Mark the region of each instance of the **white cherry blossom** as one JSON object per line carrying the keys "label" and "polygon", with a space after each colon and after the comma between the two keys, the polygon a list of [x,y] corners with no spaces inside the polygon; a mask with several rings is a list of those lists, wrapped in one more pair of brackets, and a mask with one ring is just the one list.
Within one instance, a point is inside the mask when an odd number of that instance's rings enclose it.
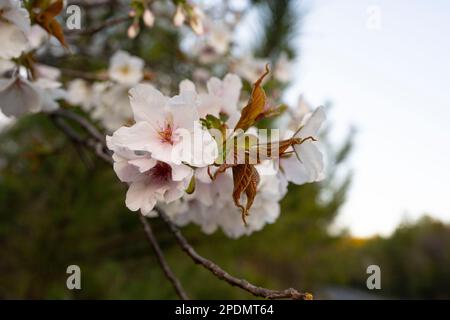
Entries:
{"label": "white cherry blossom", "polygon": [[0,133],[3,131],[7,130],[15,121],[14,118],[12,118],[6,117],[0,110]]}
{"label": "white cherry blossom", "polygon": [[264,73],[265,67],[268,62],[267,59],[256,58],[250,55],[245,55],[232,63],[231,67],[234,71],[236,73],[248,82],[253,83],[257,79]]}
{"label": "white cherry blossom", "polygon": [[9,79],[0,79],[0,109],[7,117],[13,116],[17,117],[29,113],[35,113],[40,111],[42,106],[42,99],[39,90],[29,81],[17,75]]}
{"label": "white cherry blossom", "polygon": [[13,70],[15,68],[15,64],[12,61],[0,58],[0,77],[4,74],[8,72]]}
{"label": "white cherry blossom", "polygon": [[30,29],[30,20],[28,11],[21,6],[21,1],[17,0],[0,0],[0,43],[2,44],[0,47],[0,58],[7,59],[16,58],[27,48],[28,44],[27,34]]}
{"label": "white cherry blossom", "polygon": [[132,56],[128,53],[124,51],[117,51],[112,57],[110,62],[109,71],[109,77],[113,80],[121,84],[130,85],[136,84],[142,80],[143,76],[144,61],[138,57]]}
{"label": "white cherry blossom", "polygon": [[90,84],[86,81],[82,79],[74,79],[68,83],[67,88],[67,101],[73,105],[77,105],[81,106],[83,110],[88,111],[93,107],[92,100],[93,90]]}
{"label": "white cherry blossom", "polygon": [[50,36],[45,29],[44,29],[40,26],[36,24],[33,24],[30,29],[27,35],[28,41],[28,46],[26,50],[29,51],[33,50],[38,49],[45,43],[50,40]]}
{"label": "white cherry blossom", "polygon": [[284,52],[282,53],[281,53],[275,65],[274,72],[274,78],[282,83],[285,83],[290,81],[292,77],[292,63],[285,52]]}
{"label": "white cherry blossom", "polygon": [[[253,205],[247,218],[247,227],[243,224],[240,210],[236,208],[231,197],[233,186],[232,172],[228,171],[225,174],[219,175],[215,181],[210,181],[203,180],[199,182],[198,175],[196,174],[197,180],[196,185],[201,187],[191,195],[186,195],[174,205],[170,205],[171,216],[174,222],[181,226],[191,223],[199,225],[204,233],[210,234],[220,229],[230,238],[238,238],[244,235],[249,235],[254,232],[260,230],[267,224],[274,223],[280,214],[280,210],[279,201],[283,198],[287,191],[286,184],[275,175],[265,175],[261,174],[261,179],[258,187],[258,191]],[[261,173],[261,166],[257,166],[257,170]],[[198,197],[202,194],[202,198]]]}
{"label": "white cherry blossom", "polygon": [[201,128],[196,107],[196,97],[194,93],[189,91],[183,91],[177,96],[170,98],[165,96],[151,85],[145,84],[140,84],[130,90],[130,101],[136,123],[130,127],[120,127],[113,135],[113,139],[118,146],[126,147],[132,150],[150,152],[154,159],[165,162],[179,164],[183,162],[200,167],[213,163],[217,154],[217,145],[209,133]]}
{"label": "white cherry blossom", "polygon": [[[296,133],[295,137],[306,140],[299,144],[295,145],[294,147],[296,154],[292,154],[285,158],[280,159],[280,165],[285,178],[289,181],[296,184],[301,184],[318,181],[322,180],[325,176],[325,168],[323,156],[316,143],[316,142],[310,138],[318,139],[318,132],[322,124],[325,120],[325,114],[323,108],[319,106],[313,113],[306,116],[307,118],[300,130]],[[297,154],[299,158],[295,155]]]}
{"label": "white cherry blossom", "polygon": [[158,201],[166,203],[170,203],[182,197],[192,177],[193,171],[190,167],[183,164],[170,164],[153,159],[148,153],[138,154],[128,149],[115,145],[113,137],[107,137],[107,144],[110,149],[114,151],[114,169],[117,175],[120,180],[129,184],[125,202],[127,207],[132,211],[136,211],[140,210],[144,216],[150,214]]}
{"label": "white cherry blossom", "polygon": [[62,84],[60,82],[52,80],[45,78],[40,78],[34,82],[35,89],[39,92],[41,101],[41,111],[46,112],[51,112],[59,108],[59,104],[56,100],[64,99],[66,96],[66,91],[62,88]]}
{"label": "white cherry blossom", "polygon": [[213,21],[208,19],[206,22],[206,29],[205,34],[207,46],[208,45],[213,48],[216,53],[220,55],[224,55],[228,51],[231,40],[231,32],[228,26],[222,21]]}
{"label": "white cherry blossom", "polygon": [[86,101],[86,103],[92,103],[96,106],[92,111],[92,117],[97,120],[99,120],[106,129],[111,132],[132,121],[133,116],[128,95],[129,90],[129,86],[110,83],[98,83],[92,87],[91,100],[90,102]]}
{"label": "white cherry blossom", "polygon": [[[197,108],[200,119],[209,114],[219,117],[221,115],[228,117],[227,124],[232,129],[239,119],[240,115],[239,111],[239,99],[241,94],[242,82],[238,76],[234,74],[227,74],[223,80],[215,77],[210,78],[206,83],[207,89],[207,93],[200,93],[198,96],[198,106]],[[190,80],[185,80],[180,83],[180,92],[190,92],[194,95],[197,95],[195,86]]]}

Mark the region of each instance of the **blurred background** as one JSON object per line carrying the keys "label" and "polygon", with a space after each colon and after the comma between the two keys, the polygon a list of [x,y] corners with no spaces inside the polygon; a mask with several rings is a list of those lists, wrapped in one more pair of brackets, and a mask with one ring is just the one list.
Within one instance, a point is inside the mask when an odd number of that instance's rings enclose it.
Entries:
{"label": "blurred background", "polygon": [[[447,89],[450,71],[449,55],[450,5],[447,1],[399,0],[319,0],[315,1],[281,0],[196,1],[213,12],[224,3],[242,13],[242,22],[233,30],[234,50],[274,61],[284,51],[292,62],[293,79],[287,84],[266,83],[268,94],[297,108],[299,99],[313,108],[325,104],[330,115],[322,139],[326,150],[329,175],[324,182],[292,187],[282,202],[281,215],[275,224],[266,226],[262,231],[234,240],[228,239],[220,232],[205,236],[196,225],[183,228],[185,235],[198,252],[216,262],[232,274],[269,288],[295,287],[323,299],[450,298],[450,203],[445,181],[450,181],[449,127],[445,121],[450,114],[450,98]],[[0,298],[71,299],[175,299],[176,295],[159,268],[136,216],[124,207],[124,189],[109,166],[91,156],[87,164],[72,145],[43,114],[23,118],[0,132]],[[170,81],[160,79],[173,93],[180,79],[192,78],[197,66],[183,50],[190,37],[160,21],[152,28],[143,28],[136,39],[130,40],[121,26],[92,37],[75,37],[77,51],[73,56],[50,54],[39,57],[45,64],[87,72],[106,69],[108,58],[120,47],[142,58],[153,72],[170,76]],[[155,218],[153,225],[168,260],[191,297],[201,299],[249,299],[254,297],[218,280],[183,254],[164,225]],[[82,6],[86,27],[120,14],[118,1],[93,6],[94,1],[76,1]],[[82,272],[82,290],[69,291],[66,287],[66,267],[72,264],[80,265]],[[381,269],[381,290],[367,290],[368,265],[378,265]],[[227,70],[202,65],[213,75],[222,76]],[[171,1],[154,1],[163,6]]]}

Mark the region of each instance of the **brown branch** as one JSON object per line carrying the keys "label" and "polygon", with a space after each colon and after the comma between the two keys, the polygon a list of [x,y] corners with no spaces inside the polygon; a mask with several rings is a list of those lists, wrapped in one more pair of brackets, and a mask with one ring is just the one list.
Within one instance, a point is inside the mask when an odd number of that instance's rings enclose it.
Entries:
{"label": "brown branch", "polygon": [[114,0],[71,0],[73,1],[69,1],[68,5],[76,5],[81,6],[86,9],[96,8],[98,7],[102,7],[106,5],[110,6],[112,5],[116,5],[118,1]]}
{"label": "brown branch", "polygon": [[91,36],[107,28],[115,26],[126,22],[131,20],[133,18],[129,16],[123,16],[121,17],[113,18],[105,21],[102,23],[92,27],[84,29],[85,30],[79,30],[67,31],[66,34],[67,37],[86,36]]}
{"label": "brown branch", "polygon": [[144,230],[149,241],[152,247],[160,265],[166,277],[172,284],[176,292],[180,299],[185,300],[189,299],[187,295],[183,289],[181,284],[179,280],[175,277],[166,261],[153,232],[151,226],[145,217],[141,214],[139,214],[140,220],[144,227]]}
{"label": "brown branch", "polygon": [[113,160],[110,155],[105,146],[104,142],[99,141],[91,137],[84,137],[69,125],[67,123],[61,116],[61,114],[56,112],[51,114],[51,117],[53,121],[58,128],[65,133],[68,138],[77,146],[82,146],[93,151],[98,157],[110,164],[113,164]]}
{"label": "brown branch", "polygon": [[[155,208],[161,218],[167,225],[175,237],[177,242],[184,252],[197,264],[199,264],[211,272],[218,278],[227,282],[231,285],[238,287],[256,296],[268,299],[285,299],[310,300],[314,297],[309,293],[303,293],[291,288],[279,291],[256,286],[243,279],[236,278],[228,273],[215,263],[199,255],[184,237],[179,229],[161,209]],[[52,113],[51,116],[57,126],[74,142],[84,146],[93,150],[95,154],[110,164],[113,163],[113,159],[107,150],[104,138],[95,127],[82,117],[66,109],[61,109]],[[182,292],[181,285],[166,262],[158,243],[146,218],[140,215],[140,219],[146,233],[147,237],[155,252],[165,275],[172,284],[182,300],[188,297]],[[64,121],[67,119],[73,121],[86,130],[90,137],[84,138]],[[99,136],[102,136],[100,141]]]}
{"label": "brown branch", "polygon": [[219,266],[210,260],[207,259],[198,254],[190,244],[186,240],[178,228],[162,210],[156,209],[156,210],[161,218],[168,226],[170,230],[174,235],[179,245],[187,255],[191,257],[194,262],[201,265],[212,273],[218,278],[227,282],[232,286],[236,286],[256,296],[268,299],[284,299],[307,300],[312,300],[313,296],[309,293],[302,293],[292,288],[287,289],[280,291],[268,289],[256,286],[243,279],[236,278],[228,273]]}
{"label": "brown branch", "polygon": [[89,81],[107,81],[109,78],[107,74],[105,73],[100,73],[86,72],[78,70],[68,69],[64,68],[60,68],[61,73],[65,76],[67,76],[73,78],[78,78]]}
{"label": "brown branch", "polygon": [[105,135],[101,133],[87,120],[83,117],[69,110],[60,108],[53,112],[54,115],[62,117],[73,121],[77,123],[84,129],[94,138],[99,142],[105,144]]}

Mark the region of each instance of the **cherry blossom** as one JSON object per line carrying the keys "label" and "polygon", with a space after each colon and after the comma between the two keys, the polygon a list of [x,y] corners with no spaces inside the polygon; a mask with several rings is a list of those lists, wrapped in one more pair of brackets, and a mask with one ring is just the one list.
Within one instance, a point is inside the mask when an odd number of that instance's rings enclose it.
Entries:
{"label": "cherry blossom", "polygon": [[30,20],[28,11],[21,6],[21,1],[17,0],[0,0],[0,42],[2,45],[0,48],[0,58],[7,59],[16,58],[27,48],[28,44],[27,34],[30,29]]}
{"label": "cherry blossom", "polygon": [[117,51],[112,57],[110,63],[109,70],[109,75],[112,80],[116,81],[121,84],[130,85],[136,84],[143,79],[143,73],[144,61],[138,57],[132,56],[128,53],[124,51]]}
{"label": "cherry blossom", "polygon": [[15,67],[15,63],[9,60],[1,59],[0,57],[0,77],[6,73],[12,71]]}
{"label": "cherry blossom", "polygon": [[287,55],[284,51],[283,53],[281,53],[275,65],[274,74],[275,79],[283,83],[286,83],[290,81],[292,77],[292,64]]}
{"label": "cherry blossom", "polygon": [[231,67],[235,73],[236,73],[244,79],[251,83],[257,79],[263,73],[268,62],[267,59],[256,58],[248,54],[247,54],[232,63]]}
{"label": "cherry blossom", "polygon": [[280,159],[280,165],[284,174],[284,176],[287,180],[296,184],[301,184],[318,181],[322,180],[325,176],[325,168],[323,156],[316,143],[314,140],[317,139],[318,132],[322,124],[325,120],[325,114],[323,108],[319,107],[314,112],[307,115],[307,119],[302,127],[295,135],[295,137],[302,139],[303,142],[294,146],[295,154]]}
{"label": "cherry blossom", "polygon": [[12,118],[6,117],[1,111],[0,113],[0,133],[8,128],[14,123],[14,119]]}
{"label": "cherry blossom", "polygon": [[17,117],[29,113],[35,113],[40,111],[42,106],[42,99],[39,90],[29,81],[17,75],[9,79],[0,79],[0,109],[7,117],[13,116]]}
{"label": "cherry blossom", "polygon": [[146,215],[152,212],[154,207],[158,201],[169,203],[178,199],[183,196],[185,190],[188,186],[193,173],[193,171],[189,166],[182,164],[170,164],[153,159],[149,153],[138,154],[128,149],[117,145],[112,137],[107,137],[107,144],[110,149],[114,151],[114,169],[117,175],[120,180],[129,184],[125,202],[127,207],[133,211],[141,210],[142,214]]}
{"label": "cherry blossom", "polygon": [[62,89],[62,85],[60,82],[52,80],[45,78],[39,78],[34,84],[35,88],[38,92],[40,96],[41,104],[41,110],[39,111],[49,112],[53,111],[59,108],[59,103],[55,100],[60,100],[66,98],[66,93],[64,89]]}
{"label": "cherry blossom", "polygon": [[165,96],[149,84],[140,84],[130,90],[130,101],[136,123],[130,127],[121,127],[112,135],[116,144],[133,150],[150,152],[153,158],[160,161],[178,164],[185,162],[199,167],[213,163],[217,154],[217,146],[210,134],[201,128],[196,108],[195,93],[185,91],[171,98]]}
{"label": "cherry blossom", "polygon": [[91,113],[93,118],[100,121],[105,129],[111,132],[132,121],[133,116],[128,95],[129,90],[129,86],[111,83],[98,83],[93,86],[90,101],[86,101],[85,103],[93,103],[95,107],[93,108]]}
{"label": "cherry blossom", "polygon": [[206,30],[205,35],[207,45],[214,49],[215,52],[220,55],[224,55],[228,51],[231,40],[232,35],[230,30],[228,26],[221,20],[217,21],[213,21],[209,19],[205,19]]}
{"label": "cherry blossom", "polygon": [[81,106],[83,110],[88,111],[93,107],[93,89],[91,85],[86,81],[82,79],[74,79],[68,83],[67,88],[67,101],[73,105],[77,105]]}
{"label": "cherry blossom", "polygon": [[[241,94],[242,82],[238,76],[234,74],[227,74],[223,80],[215,77],[210,78],[206,83],[207,89],[207,93],[200,93],[198,96],[198,106],[197,108],[200,118],[204,118],[208,114],[218,117],[221,115],[226,116],[228,126],[232,128],[237,122],[240,116],[239,107],[239,99]],[[180,92],[190,92],[193,96],[197,95],[195,86],[190,80],[185,80],[180,83]]]}

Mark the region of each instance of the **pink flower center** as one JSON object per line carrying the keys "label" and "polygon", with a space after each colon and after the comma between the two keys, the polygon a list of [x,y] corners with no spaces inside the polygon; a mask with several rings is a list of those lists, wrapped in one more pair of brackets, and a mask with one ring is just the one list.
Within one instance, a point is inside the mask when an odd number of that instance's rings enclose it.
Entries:
{"label": "pink flower center", "polygon": [[159,183],[164,184],[172,179],[172,168],[167,164],[163,162],[158,161],[156,165],[147,172],[147,175],[152,178],[152,182],[155,183]]}

